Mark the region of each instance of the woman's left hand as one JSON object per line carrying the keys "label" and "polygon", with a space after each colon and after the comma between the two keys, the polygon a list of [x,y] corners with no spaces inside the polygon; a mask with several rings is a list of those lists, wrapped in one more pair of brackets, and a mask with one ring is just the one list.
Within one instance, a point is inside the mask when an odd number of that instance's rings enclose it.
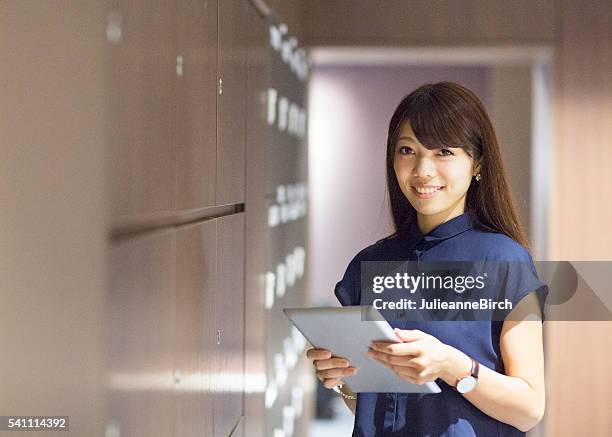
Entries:
{"label": "woman's left hand", "polygon": [[423,384],[440,378],[453,387],[459,377],[469,373],[471,366],[471,361],[469,357],[455,348],[439,341],[436,337],[418,330],[405,330],[395,329],[395,334],[401,339],[403,343],[375,342],[371,344],[368,355],[388,367],[403,379],[415,384]]}

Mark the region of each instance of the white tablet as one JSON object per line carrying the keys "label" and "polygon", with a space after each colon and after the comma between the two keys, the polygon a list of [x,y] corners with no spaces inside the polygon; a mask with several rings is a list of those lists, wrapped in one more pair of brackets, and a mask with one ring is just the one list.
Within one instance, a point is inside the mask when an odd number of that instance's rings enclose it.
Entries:
{"label": "white tablet", "polygon": [[374,308],[370,306],[347,306],[341,307],[306,308],[284,309],[285,313],[297,328],[314,347],[330,350],[333,355],[348,359],[351,365],[359,370],[355,376],[349,376],[342,378],[355,393],[367,392],[382,393],[439,393],[441,390],[435,382],[429,382],[422,385],[413,384],[398,377],[393,371],[367,355],[368,346],[374,341],[384,341],[399,342],[391,327],[380,313]]}

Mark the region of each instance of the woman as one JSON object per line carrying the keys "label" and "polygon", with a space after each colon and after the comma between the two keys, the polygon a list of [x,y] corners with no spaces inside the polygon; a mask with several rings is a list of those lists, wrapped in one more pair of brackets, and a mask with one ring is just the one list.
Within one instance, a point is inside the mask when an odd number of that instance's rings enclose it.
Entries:
{"label": "woman", "polygon": [[442,82],[421,86],[401,101],[390,121],[387,144],[387,182],[395,233],[359,252],[350,263],[343,278],[336,286],[335,293],[342,305],[358,305],[364,302],[360,285],[360,262],[387,260],[521,262],[530,268],[510,271],[506,294],[514,306],[505,320],[390,322],[402,343],[373,343],[367,354],[392,370],[401,378],[417,385],[434,380],[443,391],[436,394],[375,393],[352,393],[342,378],[359,373],[347,360],[322,349],[311,349],[306,353],[317,369],[316,374],[326,387],[338,390],[355,415],[354,436],[519,436],[536,425],[543,417],[545,401],[542,326],[542,308],[548,289],[538,278],[527,248],[528,244],[513,207],[494,130],[481,102],[471,91],[457,84]]}

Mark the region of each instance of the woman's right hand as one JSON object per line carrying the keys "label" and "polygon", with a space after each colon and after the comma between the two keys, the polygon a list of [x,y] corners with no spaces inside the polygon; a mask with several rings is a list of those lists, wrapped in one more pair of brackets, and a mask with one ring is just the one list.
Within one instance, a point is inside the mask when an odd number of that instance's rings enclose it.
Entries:
{"label": "woman's right hand", "polygon": [[312,348],[307,351],[307,358],[313,360],[313,366],[317,369],[316,373],[317,377],[323,384],[328,389],[338,385],[343,384],[342,378],[346,376],[352,376],[357,374],[357,368],[351,367],[348,359],[333,356],[329,350]]}

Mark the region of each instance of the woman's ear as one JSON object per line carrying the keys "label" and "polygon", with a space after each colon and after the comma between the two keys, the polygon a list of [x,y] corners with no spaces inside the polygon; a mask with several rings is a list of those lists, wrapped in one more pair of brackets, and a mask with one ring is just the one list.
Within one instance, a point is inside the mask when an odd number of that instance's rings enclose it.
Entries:
{"label": "woman's ear", "polygon": [[474,166],[473,176],[478,175],[476,174],[480,173],[480,163],[476,163]]}

